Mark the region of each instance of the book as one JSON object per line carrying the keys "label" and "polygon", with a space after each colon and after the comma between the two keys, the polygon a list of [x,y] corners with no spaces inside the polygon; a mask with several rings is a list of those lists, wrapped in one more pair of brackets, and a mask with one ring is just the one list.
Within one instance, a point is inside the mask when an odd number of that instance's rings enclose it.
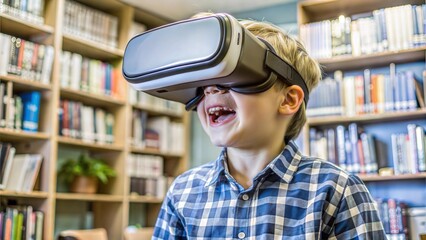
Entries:
{"label": "book", "polygon": [[415,129],[416,151],[417,149],[417,170],[420,172],[425,172],[426,170],[426,155],[425,132],[424,128],[420,126],[416,126]]}
{"label": "book", "polygon": [[41,167],[42,159],[42,155],[38,154],[31,154],[29,164],[26,166],[25,175],[21,188],[21,191],[25,192],[29,192],[33,190]]}
{"label": "book", "polygon": [[0,189],[4,189],[6,188],[10,173],[12,165],[12,162],[15,155],[16,149],[10,144],[4,143],[0,143]]}
{"label": "book", "polygon": [[5,189],[12,191],[22,191],[22,187],[25,180],[26,168],[22,166],[26,166],[30,165],[31,161],[31,155],[29,154],[16,154],[14,158],[13,159],[11,168],[6,187]]}
{"label": "book", "polygon": [[39,119],[40,107],[41,97],[41,93],[37,91],[33,91],[29,92],[26,92],[19,95],[21,97],[22,101],[23,108],[22,123],[22,129],[25,131],[36,132],[38,131]]}

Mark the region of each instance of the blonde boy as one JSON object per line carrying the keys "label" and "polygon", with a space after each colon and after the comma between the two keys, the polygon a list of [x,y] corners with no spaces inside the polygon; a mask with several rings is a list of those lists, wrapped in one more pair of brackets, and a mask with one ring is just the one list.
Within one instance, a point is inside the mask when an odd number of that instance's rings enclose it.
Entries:
{"label": "blonde boy", "polygon": [[[216,161],[212,162],[191,170],[178,177],[169,190],[156,223],[153,239],[345,239],[386,239],[375,205],[365,186],[359,178],[349,174],[328,162],[302,155],[293,141],[300,131],[306,120],[303,89],[296,85],[289,86],[280,81],[264,92],[253,94],[241,94],[215,86],[204,87],[204,97],[197,107],[197,113],[203,127],[214,145],[223,147],[223,151]],[[309,90],[316,86],[321,77],[321,71],[318,65],[306,52],[302,44],[269,23],[245,20],[240,23],[248,30],[271,44],[279,56],[295,67],[305,81]]]}

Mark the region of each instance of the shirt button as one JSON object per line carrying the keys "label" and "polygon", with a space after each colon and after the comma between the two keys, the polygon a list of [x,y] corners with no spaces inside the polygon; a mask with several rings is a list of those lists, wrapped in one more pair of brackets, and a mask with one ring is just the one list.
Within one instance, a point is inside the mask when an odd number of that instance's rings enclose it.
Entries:
{"label": "shirt button", "polygon": [[249,196],[246,194],[245,193],[242,197],[243,200],[245,201],[249,200]]}
{"label": "shirt button", "polygon": [[239,232],[238,234],[238,238],[241,239],[245,238],[245,233],[243,232]]}

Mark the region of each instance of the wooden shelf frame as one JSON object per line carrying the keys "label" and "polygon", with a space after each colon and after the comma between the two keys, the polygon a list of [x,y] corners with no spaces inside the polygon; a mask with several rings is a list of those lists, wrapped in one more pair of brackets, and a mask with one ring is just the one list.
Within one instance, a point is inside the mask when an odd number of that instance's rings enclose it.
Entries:
{"label": "wooden shelf frame", "polygon": [[[350,16],[361,13],[370,12],[378,9],[409,4],[418,5],[425,4],[424,0],[398,0],[392,1],[370,0],[359,0],[355,1],[341,0],[303,0],[298,2],[298,22],[299,26],[304,24],[326,20],[335,19],[341,15]],[[323,72],[328,73],[338,70],[346,71],[378,68],[388,66],[391,62],[396,64],[426,60],[426,46],[394,51],[389,51],[357,56],[337,56],[325,59],[317,59],[323,68]],[[426,120],[426,108],[422,108],[412,111],[399,111],[376,114],[367,114],[352,116],[321,116],[308,118],[305,126],[302,132],[303,136],[305,149],[309,151],[310,142],[309,139],[309,130],[311,127],[320,129],[333,128],[338,125],[343,125],[347,126],[351,123],[356,123],[373,128],[377,125],[384,124],[387,126],[392,123],[407,122],[414,121],[412,122],[420,123],[423,127]],[[392,197],[394,183],[404,182],[404,184],[416,183],[415,195],[423,190],[421,186],[422,182],[426,183],[426,173],[422,172],[415,174],[410,174],[383,176],[377,174],[367,175],[358,175],[366,184],[370,191],[376,191],[379,196],[388,194]],[[399,196],[401,200],[410,201],[414,201],[412,197],[408,196],[404,197]],[[404,195],[406,191],[397,189],[404,192],[398,194]],[[385,129],[386,133],[394,133]],[[390,160],[393,156],[388,156]],[[411,187],[409,195],[413,189]]]}
{"label": "wooden shelf frame", "polygon": [[419,119],[423,117],[426,118],[426,109],[422,108],[417,110],[409,111],[401,111],[389,112],[377,114],[367,114],[352,116],[332,116],[316,117],[312,117],[307,120],[307,124],[311,127],[331,125],[344,124],[355,122],[366,124],[380,123],[387,122],[391,122],[405,120],[410,120]]}
{"label": "wooden shelf frame", "polygon": [[388,181],[407,180],[413,180],[420,179],[424,179],[426,184],[426,173],[424,172],[421,173],[413,174],[389,175],[390,176],[382,176],[377,174],[369,175],[359,175],[360,178],[365,182],[369,182]]}
{"label": "wooden shelf frame", "polygon": [[[123,239],[123,229],[129,225],[129,203],[146,204],[150,206],[145,217],[149,223],[154,222],[162,199],[145,196],[129,196],[130,184],[130,178],[126,174],[126,157],[134,153],[159,155],[172,160],[177,173],[185,171],[188,166],[188,153],[180,154],[164,154],[157,151],[143,150],[131,147],[129,142],[132,117],[131,111],[132,107],[127,98],[127,84],[119,92],[126,99],[117,99],[113,97],[88,93],[83,91],[60,87],[61,51],[69,51],[81,54],[86,57],[110,63],[115,67],[120,67],[128,39],[128,34],[132,20],[140,21],[140,11],[119,0],[96,0],[90,1],[76,0],[81,3],[113,15],[117,16],[119,20],[118,33],[118,46],[115,48],[76,36],[64,33],[63,25],[65,0],[45,0],[44,12],[45,24],[38,25],[0,12],[0,32],[5,33],[54,47],[54,58],[50,84],[43,84],[12,75],[0,76],[0,80],[7,83],[9,93],[31,90],[42,91],[43,95],[40,127],[44,132],[32,133],[0,128],[0,141],[12,142],[21,153],[25,148],[31,145],[31,152],[36,152],[42,154],[44,159],[40,175],[40,191],[34,191],[26,193],[7,191],[0,191],[0,197],[7,199],[16,199],[26,204],[34,205],[35,209],[42,210],[45,214],[45,219],[43,233],[46,239],[53,239],[58,218],[62,211],[56,209],[57,203],[78,202],[86,202],[93,205],[94,217],[94,224],[98,227],[103,227],[107,229],[109,239]],[[117,171],[118,176],[107,184],[101,187],[99,192],[109,194],[81,194],[58,192],[57,162],[59,149],[75,149],[79,151],[88,151],[92,154],[103,157]],[[59,136],[58,113],[61,99],[81,102],[87,105],[104,108],[115,116],[114,136],[115,144],[88,143],[81,140]],[[171,112],[136,106],[134,107],[149,112],[150,116],[166,116],[171,118],[175,121],[181,121],[186,125],[185,139],[186,147],[189,143],[189,121],[188,113],[178,114]]]}

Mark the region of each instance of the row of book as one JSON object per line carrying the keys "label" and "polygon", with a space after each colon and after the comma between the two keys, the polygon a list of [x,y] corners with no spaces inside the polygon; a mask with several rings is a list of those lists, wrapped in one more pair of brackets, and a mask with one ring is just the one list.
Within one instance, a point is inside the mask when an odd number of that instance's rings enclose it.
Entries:
{"label": "row of book", "polygon": [[0,142],[0,189],[21,192],[30,192],[34,189],[40,170],[43,157],[39,154],[16,154],[16,149],[9,143]]}
{"label": "row of book", "polygon": [[66,0],[64,8],[65,9],[63,23],[64,29],[64,33],[101,43],[113,47],[117,47],[118,31],[118,19],[117,17],[87,6],[75,1]]}
{"label": "row of book", "polygon": [[17,94],[12,97],[8,97],[7,92],[6,84],[1,82],[0,83],[0,128],[6,128],[26,131],[33,132],[37,132],[39,127],[39,121],[41,98],[41,93],[37,91],[24,92]]}
{"label": "row of book", "polygon": [[386,51],[395,51],[413,48],[426,45],[426,4],[420,5],[408,5],[378,9],[374,11],[350,16],[340,16],[334,19],[311,23],[302,25],[300,29],[300,35],[309,53],[315,58],[329,58],[340,55],[351,55],[356,56]]}
{"label": "row of book", "polygon": [[149,178],[131,177],[130,180],[130,195],[146,196],[155,197],[161,199],[165,197],[167,190],[171,184],[174,179],[174,178],[170,177],[160,176],[159,177],[153,178]]}
{"label": "row of book", "polygon": [[83,103],[66,100],[60,100],[59,119],[59,135],[74,138],[80,139],[85,142],[94,143],[92,142],[103,143],[114,143],[114,130],[115,119],[113,114],[100,108],[84,105]]}
{"label": "row of book", "polygon": [[29,80],[39,82],[45,84],[49,84],[53,64],[54,50],[53,46],[40,44],[17,37],[1,33],[0,34],[0,75],[13,74]]}
{"label": "row of book", "polygon": [[387,199],[375,199],[379,212],[380,218],[382,222],[385,231],[388,239],[393,240],[393,239],[398,240],[407,240],[411,238],[409,238],[408,211],[407,205],[405,203],[393,198]]}
{"label": "row of book", "polygon": [[322,130],[318,130],[314,128],[309,128],[310,139],[310,151],[311,155],[327,160],[339,166],[343,169],[351,173],[368,174],[377,174],[381,160],[378,158],[383,156],[378,151],[377,147],[380,143],[371,134],[363,132],[359,133],[358,127],[356,123],[351,123],[347,129],[344,125],[339,125],[335,128],[330,128]]}
{"label": "row of book", "polygon": [[183,105],[180,103],[163,99],[156,97],[155,97],[144,92],[135,90],[133,87],[129,87],[128,90],[128,99],[130,103],[130,104],[148,108],[149,109],[154,109],[158,111],[161,111],[173,113],[177,115],[179,115],[183,114],[184,110]]}
{"label": "row of book", "polygon": [[413,174],[426,171],[426,145],[425,130],[423,127],[413,124],[407,124],[407,133],[392,134],[391,137],[392,151],[393,167],[395,175],[402,174]]}
{"label": "row of book", "polygon": [[129,154],[127,158],[127,173],[129,177],[152,178],[159,177],[163,175],[164,167],[164,161],[163,157],[154,155],[133,154]]}
{"label": "row of book", "polygon": [[130,194],[135,194],[145,196],[154,196],[160,198],[164,198],[165,194],[173,179],[172,177],[168,177],[164,176],[164,161],[163,157],[159,156],[152,155],[134,154],[130,154],[127,159],[127,174],[130,178]]}
{"label": "row of book", "polygon": [[309,131],[310,137],[310,153],[314,156],[328,160],[351,173],[360,174],[376,174],[384,170],[391,170],[394,175],[413,173],[426,172],[426,147],[425,130],[423,127],[408,123],[407,127],[409,134],[396,134],[392,135],[392,157],[387,155],[387,144],[374,137],[371,133],[367,133],[355,123],[350,123],[347,128],[343,125],[339,125],[335,128],[330,128],[319,130],[311,127]]}
{"label": "row of book", "polygon": [[72,53],[68,51],[61,51],[61,60],[60,81],[61,87],[76,90],[80,90],[96,94],[102,94],[110,96],[119,97],[120,95],[120,81],[122,81],[119,76],[121,73],[121,69],[115,68],[110,64],[97,60],[84,57],[77,53]]}
{"label": "row of book", "polygon": [[24,20],[34,23],[39,24],[43,24],[44,22],[43,11],[44,13],[44,0],[2,0],[0,3],[0,13],[4,13]]}
{"label": "row of book", "polygon": [[132,143],[135,147],[157,149],[163,153],[180,154],[184,152],[184,127],[182,123],[173,121],[167,116],[149,116],[147,112],[145,111],[134,109],[132,116],[132,130],[131,134],[132,138]]}
{"label": "row of book", "polygon": [[44,212],[35,209],[30,205],[6,205],[0,213],[0,238],[6,240],[42,240],[44,236],[43,237],[44,216]]}
{"label": "row of book", "polygon": [[339,115],[351,116],[369,113],[380,113],[396,111],[405,111],[414,110],[420,107],[425,107],[426,101],[425,97],[426,91],[426,84],[422,81],[426,81],[426,71],[423,72],[423,80],[415,75],[413,71],[405,71],[395,72],[395,65],[391,64],[391,70],[389,75],[381,74],[371,74],[369,69],[364,70],[364,75],[344,76],[341,71],[336,71],[333,78],[328,77],[320,82],[317,87],[312,92],[310,96],[311,100],[308,104],[307,113],[308,116]]}

